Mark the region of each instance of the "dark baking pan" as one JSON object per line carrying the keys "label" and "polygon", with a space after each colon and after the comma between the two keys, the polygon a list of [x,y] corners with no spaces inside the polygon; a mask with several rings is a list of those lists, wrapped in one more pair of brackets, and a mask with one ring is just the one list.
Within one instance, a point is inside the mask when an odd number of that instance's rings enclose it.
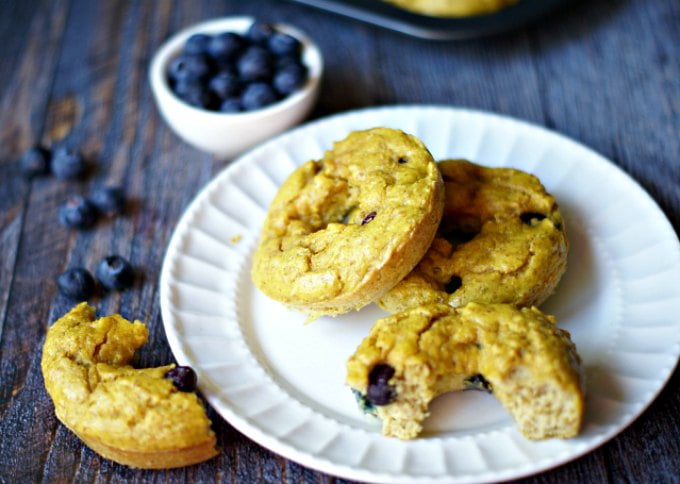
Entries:
{"label": "dark baking pan", "polygon": [[521,0],[516,4],[491,14],[454,18],[432,17],[413,13],[379,0],[288,0],[315,7],[417,37],[436,40],[452,40],[472,38],[495,34],[521,27],[545,14],[560,5],[571,0]]}

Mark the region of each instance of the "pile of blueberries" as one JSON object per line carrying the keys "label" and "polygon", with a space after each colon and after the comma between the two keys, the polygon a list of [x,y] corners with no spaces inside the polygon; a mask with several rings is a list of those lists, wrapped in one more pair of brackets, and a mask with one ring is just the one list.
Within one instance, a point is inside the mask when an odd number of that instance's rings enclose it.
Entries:
{"label": "pile of blueberries", "polygon": [[[122,211],[125,203],[124,191],[119,186],[102,186],[95,189],[88,198],[78,195],[72,195],[59,207],[58,216],[60,223],[69,228],[83,229],[93,226],[98,215],[113,215]],[[19,162],[22,174],[29,179],[50,174],[61,180],[78,179],[86,173],[87,164],[81,153],[68,147],[59,147],[53,151],[38,145],[25,152]],[[120,255],[111,255],[101,260],[95,271],[96,279],[103,288],[110,290],[122,290],[132,286],[134,279],[134,271],[130,263]],[[57,281],[59,292],[70,299],[82,301],[90,298],[96,290],[95,278],[84,268],[75,266],[58,276]]]}
{"label": "pile of blueberries", "polygon": [[226,32],[215,35],[195,34],[188,38],[181,54],[169,64],[167,74],[170,87],[177,96],[190,105],[209,110],[230,113],[257,110],[285,98],[300,89],[307,81],[308,71],[302,60],[302,43],[291,35],[278,31],[271,24],[254,22],[244,35],[233,32]]}

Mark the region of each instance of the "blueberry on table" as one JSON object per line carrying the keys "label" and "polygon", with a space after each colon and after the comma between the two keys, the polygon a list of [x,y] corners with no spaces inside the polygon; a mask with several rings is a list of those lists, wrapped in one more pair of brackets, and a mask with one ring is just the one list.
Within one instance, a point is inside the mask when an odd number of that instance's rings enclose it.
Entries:
{"label": "blueberry on table", "polygon": [[291,35],[277,32],[270,36],[268,40],[268,48],[271,53],[277,56],[299,56],[302,48],[302,45],[300,41]]}
{"label": "blueberry on table", "polygon": [[266,45],[268,40],[276,31],[272,25],[268,23],[254,22],[249,28],[246,34],[246,38],[255,44]]}
{"label": "blueberry on table", "polygon": [[240,93],[241,85],[237,75],[229,72],[220,72],[209,80],[209,90],[221,99],[224,99],[237,96]]}
{"label": "blueberry on table", "polygon": [[20,160],[20,168],[23,175],[27,178],[31,178],[43,175],[48,174],[50,170],[50,161],[51,153],[46,149],[40,146],[35,146],[23,154]]}
{"label": "blueberry on table", "polygon": [[177,366],[169,370],[165,375],[166,378],[171,379],[175,387],[182,392],[191,392],[195,391],[197,383],[197,377],[195,372],[190,366]]}
{"label": "blueberry on table", "polygon": [[172,60],[168,68],[168,75],[171,82],[175,83],[185,79],[202,79],[209,75],[211,71],[211,66],[208,57],[202,54],[184,54]]}
{"label": "blueberry on table", "polygon": [[224,113],[237,113],[242,111],[243,109],[240,97],[232,97],[226,99],[222,102],[220,107],[220,111]]}
{"label": "blueberry on table", "polygon": [[305,83],[307,76],[306,70],[297,64],[291,64],[278,70],[274,76],[272,82],[273,86],[279,94],[286,96],[300,89]]}
{"label": "blueberry on table", "polygon": [[87,199],[79,195],[73,195],[68,197],[66,201],[59,207],[58,214],[59,221],[65,226],[69,228],[83,229],[91,227],[96,222],[97,212],[95,206]]}
{"label": "blueberry on table", "polygon": [[389,385],[389,380],[395,375],[395,369],[389,365],[385,364],[378,364],[373,368],[369,374],[369,381],[367,390],[366,399],[371,405],[386,405],[392,402],[396,397],[395,388]]}
{"label": "blueberry on table", "polygon": [[57,284],[59,292],[63,295],[73,300],[82,301],[88,300],[93,294],[95,289],[95,281],[89,271],[81,267],[69,269],[57,277]]}
{"label": "blueberry on table", "polygon": [[131,287],[134,281],[134,272],[130,263],[125,259],[118,255],[112,255],[103,259],[96,268],[95,274],[97,279],[103,287],[109,289],[122,290]]}
{"label": "blueberry on table", "polygon": [[59,147],[54,153],[51,164],[51,171],[56,177],[63,180],[76,178],[80,176],[85,172],[86,166],[85,161],[80,152],[68,147]]}
{"label": "blueberry on table", "polygon": [[233,60],[243,49],[245,47],[246,43],[242,36],[236,33],[230,32],[224,32],[213,37],[208,45],[207,53],[218,61],[223,62]]}
{"label": "blueberry on table", "polygon": [[208,52],[208,47],[212,39],[210,35],[198,33],[191,36],[186,41],[183,49],[183,53],[188,54],[204,54]]}
{"label": "blueberry on table", "polygon": [[244,110],[249,111],[256,110],[271,104],[277,101],[277,96],[273,89],[269,84],[262,82],[258,82],[247,85],[242,94],[241,101]]}
{"label": "blueberry on table", "polygon": [[236,65],[239,76],[241,80],[246,82],[269,79],[272,75],[274,71],[274,65],[271,57],[267,50],[260,47],[254,46],[247,49],[238,59]]}
{"label": "blueberry on table", "polygon": [[93,191],[90,197],[91,202],[101,213],[108,214],[113,214],[121,212],[125,203],[125,197],[123,189],[117,186],[106,186],[97,188]]}

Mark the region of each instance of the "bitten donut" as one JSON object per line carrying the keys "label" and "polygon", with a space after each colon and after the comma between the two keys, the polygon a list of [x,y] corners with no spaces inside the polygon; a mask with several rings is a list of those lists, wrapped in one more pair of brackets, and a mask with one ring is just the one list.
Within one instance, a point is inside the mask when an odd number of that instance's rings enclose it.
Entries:
{"label": "bitten donut", "polygon": [[378,320],[347,363],[347,383],[354,390],[362,410],[377,415],[382,421],[383,434],[402,439],[412,439],[420,433],[423,420],[429,416],[428,405],[438,395],[454,390],[483,389],[493,393],[515,420],[522,434],[529,439],[568,438],[578,434],[583,418],[584,396],[580,373],[580,360],[568,332],[557,327],[553,317],[544,315],[535,307],[518,309],[514,306],[505,304],[486,305],[471,303],[461,308],[440,304],[418,307]]}
{"label": "bitten donut", "polygon": [[92,449],[104,457],[128,466],[153,469],[178,467],[198,463],[216,455],[216,439],[202,405],[194,392],[179,391],[165,375],[174,365],[143,369],[136,369],[129,365],[136,350],[147,341],[148,330],[139,320],[131,323],[117,314],[96,319],[94,309],[82,302],[61,318],[48,330],[44,344],[41,365],[46,389],[53,401],[57,418]]}
{"label": "bitten donut", "polygon": [[397,285],[378,300],[379,306],[390,312],[397,312],[412,307],[433,303],[446,303],[455,307],[473,301],[485,303],[508,303],[523,306],[539,305],[553,292],[566,269],[568,244],[562,217],[554,197],[547,192],[535,176],[512,168],[488,168],[463,160],[450,160],[438,163],[445,185],[445,202],[444,213],[438,234],[429,250],[416,268]]}
{"label": "bitten donut", "polygon": [[393,286],[414,268],[432,242],[442,215],[443,203],[443,183],[435,162],[420,140],[401,131],[385,128],[352,132],[347,138],[339,142],[318,161],[309,161],[293,172],[280,188],[271,205],[262,230],[260,243],[254,255],[252,273],[253,282],[264,294],[293,308],[307,313],[312,318],[322,315],[336,315],[360,308],[371,302]]}

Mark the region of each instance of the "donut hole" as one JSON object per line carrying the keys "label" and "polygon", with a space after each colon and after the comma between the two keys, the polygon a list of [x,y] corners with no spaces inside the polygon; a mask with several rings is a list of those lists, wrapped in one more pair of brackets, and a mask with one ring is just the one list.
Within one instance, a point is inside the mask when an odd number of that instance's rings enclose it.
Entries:
{"label": "donut hole", "polygon": [[546,214],[535,212],[526,212],[522,214],[521,213],[520,218],[523,223],[527,225],[532,225],[536,222],[533,221],[539,222],[546,218]]}
{"label": "donut hole", "polygon": [[462,285],[463,282],[461,277],[455,275],[451,277],[449,281],[445,284],[444,289],[447,294],[452,294],[458,290]]}
{"label": "donut hole", "polygon": [[464,230],[458,227],[454,228],[450,228],[440,231],[440,235],[450,243],[453,247],[469,242],[477,236],[479,232],[475,231],[468,230]]}

